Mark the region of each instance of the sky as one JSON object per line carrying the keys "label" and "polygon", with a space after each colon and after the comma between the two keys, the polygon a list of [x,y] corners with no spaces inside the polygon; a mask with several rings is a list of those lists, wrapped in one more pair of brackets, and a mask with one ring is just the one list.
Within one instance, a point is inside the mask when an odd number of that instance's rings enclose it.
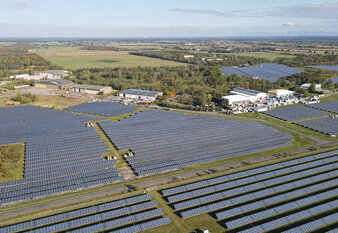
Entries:
{"label": "sky", "polygon": [[95,38],[168,37],[220,37],[253,36],[338,36],[338,1],[300,0],[170,0],[163,1],[158,0],[0,0],[0,38],[13,37],[74,37]]}

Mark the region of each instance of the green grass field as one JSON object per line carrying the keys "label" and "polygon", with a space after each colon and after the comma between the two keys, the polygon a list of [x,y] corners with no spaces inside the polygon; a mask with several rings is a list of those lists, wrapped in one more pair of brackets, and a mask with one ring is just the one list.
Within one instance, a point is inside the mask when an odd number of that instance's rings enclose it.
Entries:
{"label": "green grass field", "polygon": [[22,179],[23,177],[23,172],[24,150],[24,144],[22,143],[16,143],[18,144],[4,145],[0,146],[0,182],[6,182],[14,180]]}
{"label": "green grass field", "polygon": [[51,62],[55,65],[61,66],[66,69],[73,69],[73,70],[85,68],[125,67],[150,66],[148,67],[167,66],[182,66],[186,65],[186,64],[158,59],[141,56],[130,55],[128,51],[104,51],[82,50],[76,47],[72,48],[62,47],[50,47],[46,49],[40,49],[30,52],[35,52]]}

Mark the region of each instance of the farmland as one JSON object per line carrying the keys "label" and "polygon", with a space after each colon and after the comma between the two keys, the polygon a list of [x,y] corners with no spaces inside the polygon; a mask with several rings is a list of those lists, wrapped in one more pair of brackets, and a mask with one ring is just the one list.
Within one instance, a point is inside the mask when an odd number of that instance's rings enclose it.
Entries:
{"label": "farmland", "polygon": [[117,67],[128,67],[147,66],[151,67],[164,66],[179,66],[186,65],[181,63],[170,61],[166,61],[154,58],[142,57],[140,56],[130,55],[128,51],[106,51],[86,50],[82,50],[78,47],[65,47],[60,46],[56,47],[51,47],[40,49],[30,51],[35,52],[41,56],[48,60],[54,64],[62,67],[66,69],[74,69],[72,70],[87,68],[104,68],[108,67],[112,68]]}

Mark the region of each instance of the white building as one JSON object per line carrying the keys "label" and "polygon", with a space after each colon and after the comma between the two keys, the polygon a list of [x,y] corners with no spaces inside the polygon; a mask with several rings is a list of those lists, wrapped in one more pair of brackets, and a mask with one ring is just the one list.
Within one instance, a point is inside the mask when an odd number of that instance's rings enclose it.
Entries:
{"label": "white building", "polygon": [[232,91],[229,92],[234,95],[239,95],[244,96],[249,98],[250,102],[252,102],[254,103],[259,101],[262,100],[266,99],[268,96],[268,94],[266,93],[261,92],[254,90],[247,89],[243,88],[236,88]]}
{"label": "white building", "polygon": [[[301,85],[300,88],[305,89],[309,89],[311,85],[311,83],[305,83]],[[321,88],[321,84],[315,84],[315,88],[316,90],[320,90]]]}
{"label": "white building", "polygon": [[163,96],[163,92],[150,91],[146,90],[132,89],[128,89],[118,94],[118,97],[122,99],[126,99],[138,101],[153,102],[158,98],[158,97]]}
{"label": "white building", "polygon": [[64,70],[49,70],[45,71],[37,71],[33,72],[33,75],[38,76],[39,76],[43,79],[59,79],[64,78],[68,76],[68,71]]}
{"label": "white building", "polygon": [[229,95],[227,96],[223,96],[222,98],[226,103],[227,105],[231,106],[235,104],[241,104],[245,103],[250,102],[250,98],[242,95]]}
{"label": "white building", "polygon": [[73,86],[73,90],[74,92],[78,92],[90,94],[99,94],[97,93],[102,92],[104,94],[106,94],[111,92],[114,90],[110,87],[106,86],[93,85],[81,84],[77,84]]}
{"label": "white building", "polygon": [[273,95],[279,98],[282,97],[291,97],[293,96],[295,92],[293,91],[282,89],[278,89],[274,90],[268,92],[270,93],[268,94]]}
{"label": "white building", "polygon": [[13,78],[20,79],[29,80],[33,80],[38,81],[42,79],[42,77],[41,76],[37,76],[26,74],[19,74],[17,75],[12,75],[8,77],[11,79],[15,79]]}

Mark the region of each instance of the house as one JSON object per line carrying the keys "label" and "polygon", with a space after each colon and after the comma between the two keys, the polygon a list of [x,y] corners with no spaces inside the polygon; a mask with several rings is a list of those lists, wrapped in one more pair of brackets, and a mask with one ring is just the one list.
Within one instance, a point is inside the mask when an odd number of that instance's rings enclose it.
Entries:
{"label": "house", "polygon": [[44,88],[58,89],[61,90],[66,89],[70,89],[73,87],[74,83],[71,81],[64,79],[51,79],[49,80],[42,80],[34,84],[35,87]]}
{"label": "house", "polygon": [[35,76],[39,76],[43,79],[59,79],[63,78],[68,77],[68,71],[64,70],[49,70],[45,71],[37,71],[33,72],[34,77]]}
{"label": "house", "polygon": [[133,100],[150,102],[154,102],[158,97],[163,96],[163,92],[152,91],[135,89],[128,89],[118,94],[118,97],[122,99],[126,99]]}
{"label": "house", "polygon": [[184,55],[183,57],[186,59],[190,58],[194,58],[194,55]]}
{"label": "house", "polygon": [[73,86],[73,90],[74,92],[78,92],[90,94],[99,94],[97,93],[102,92],[104,94],[106,94],[111,92],[114,90],[110,87],[106,86],[93,85],[81,84],[77,84]]}

